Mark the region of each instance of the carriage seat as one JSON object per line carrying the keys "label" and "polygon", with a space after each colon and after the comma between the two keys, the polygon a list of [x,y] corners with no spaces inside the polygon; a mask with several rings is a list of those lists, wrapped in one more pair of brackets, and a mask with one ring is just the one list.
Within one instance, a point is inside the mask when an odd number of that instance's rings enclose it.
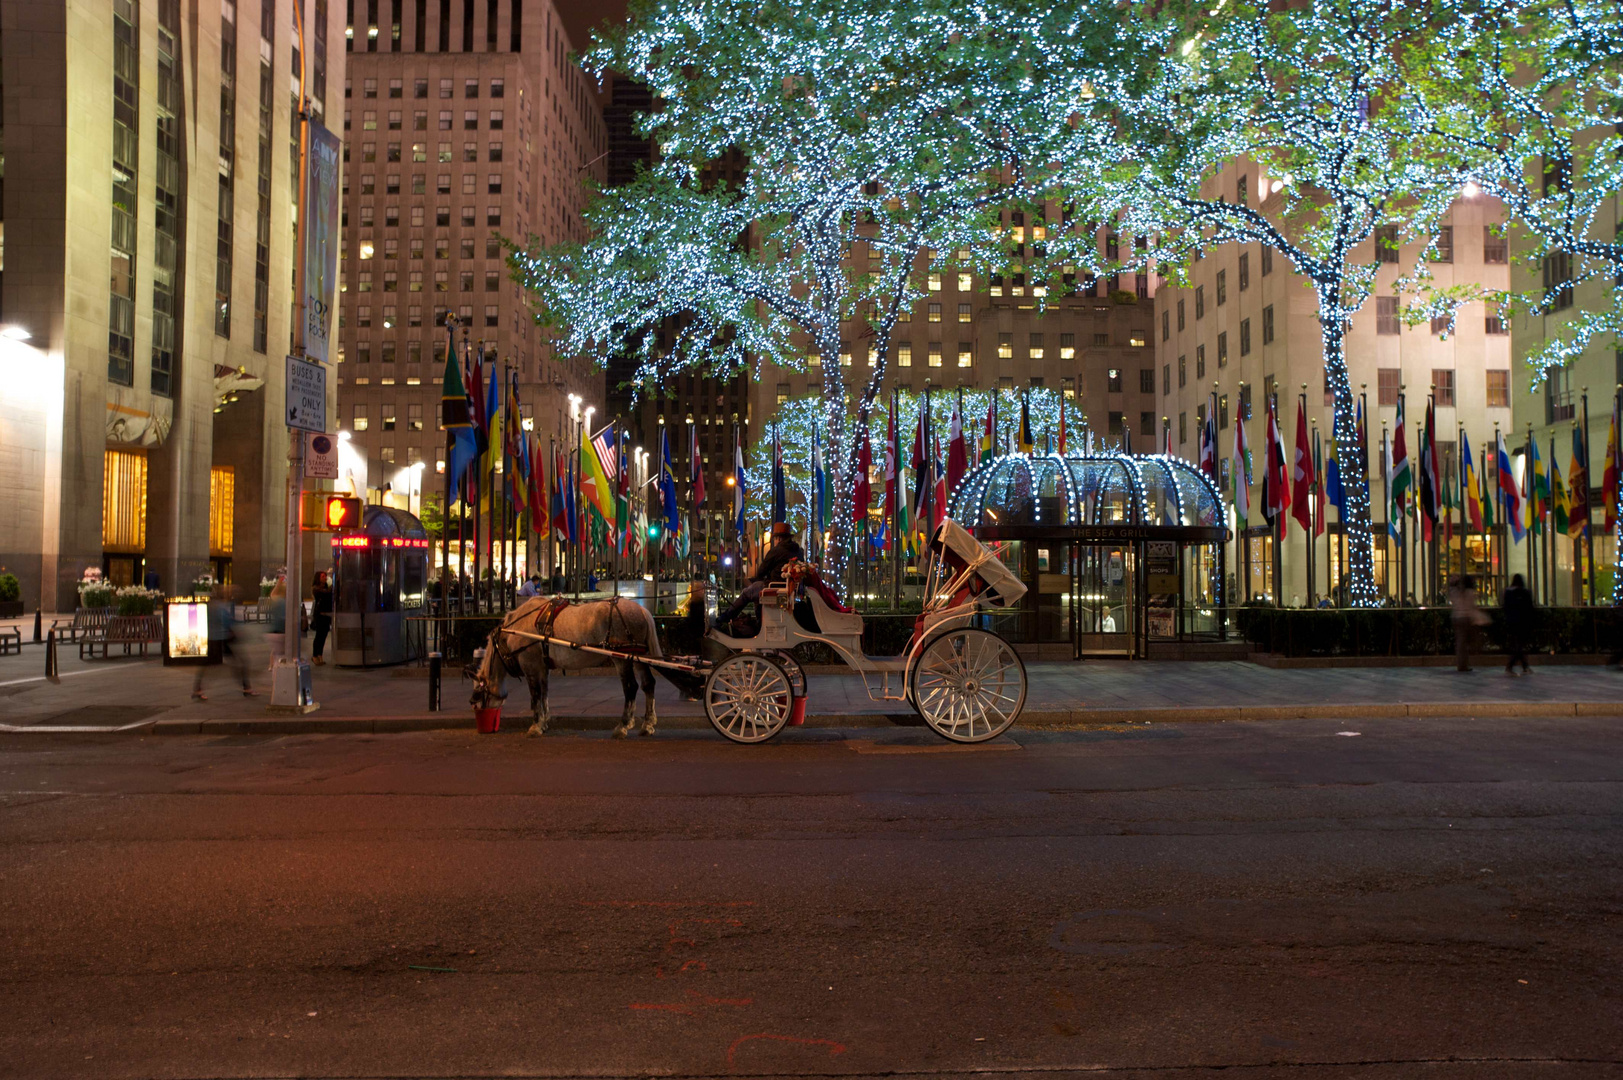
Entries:
{"label": "carriage seat", "polygon": [[817,626],[822,634],[830,636],[860,636],[863,631],[863,620],[860,614],[835,611],[822,596],[819,590],[809,587],[805,592],[805,597],[809,601]]}

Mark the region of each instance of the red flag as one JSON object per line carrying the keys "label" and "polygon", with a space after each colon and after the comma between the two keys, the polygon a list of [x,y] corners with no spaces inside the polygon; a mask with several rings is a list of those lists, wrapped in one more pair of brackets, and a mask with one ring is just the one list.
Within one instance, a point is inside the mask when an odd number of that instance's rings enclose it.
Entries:
{"label": "red flag", "polygon": [[883,510],[887,523],[887,528],[893,527],[897,517],[898,504],[896,502],[898,462],[899,450],[897,442],[896,412],[897,406],[894,394],[889,416],[885,448],[885,464]]}
{"label": "red flag", "polygon": [[[932,502],[932,511],[931,518],[932,534],[946,516],[947,496],[948,489],[945,477],[938,473],[935,478]],[[935,439],[934,452],[932,456],[932,463],[940,459],[939,439],[937,435]]]}
{"label": "red flag", "polygon": [[1310,530],[1312,526],[1311,520],[1312,506],[1310,489],[1315,483],[1313,462],[1304,405],[1299,403],[1298,421],[1292,479],[1291,499],[1293,504],[1293,515],[1304,530]]}
{"label": "red flag", "polygon": [[1604,528],[1609,535],[1615,530],[1619,494],[1620,466],[1620,453],[1623,449],[1619,444],[1620,430],[1620,404],[1623,400],[1623,395],[1614,395],[1614,403],[1608,436],[1602,486],[1604,509]]}
{"label": "red flag", "polygon": [[1063,393],[1060,398],[1060,412],[1058,428],[1058,452],[1061,457],[1065,456],[1067,439],[1066,420],[1066,403]]}
{"label": "red flag", "polygon": [[1267,516],[1276,527],[1282,539],[1287,529],[1287,519],[1291,501],[1286,468],[1284,447],[1279,427],[1276,403],[1271,398],[1268,407],[1268,426],[1265,438],[1267,463],[1265,472],[1266,494],[1264,509]]}
{"label": "red flag", "polygon": [[548,509],[546,503],[545,465],[539,442],[539,437],[533,431],[528,434],[528,453],[531,464],[528,487],[529,508],[531,513],[534,531],[540,535],[544,535],[549,527]]}
{"label": "red flag", "polygon": [[871,499],[870,473],[872,466],[871,441],[867,423],[862,423],[861,440],[857,463],[857,473],[853,501],[853,523],[860,528],[867,521]]}
{"label": "red flag", "polygon": [[961,394],[955,399],[950,421],[949,447],[947,462],[946,484],[949,490],[956,490],[961,479],[967,470],[967,450],[963,430],[961,411]]}
{"label": "red flag", "polygon": [[692,501],[695,507],[702,507],[706,497],[704,478],[703,460],[700,451],[698,428],[697,424],[690,426],[690,472]]}

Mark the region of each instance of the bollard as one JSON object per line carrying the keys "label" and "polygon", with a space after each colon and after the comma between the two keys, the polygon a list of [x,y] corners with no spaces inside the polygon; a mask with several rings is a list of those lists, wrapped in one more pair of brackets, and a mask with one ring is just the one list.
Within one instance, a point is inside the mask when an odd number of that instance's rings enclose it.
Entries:
{"label": "bollard", "polygon": [[42,611],[37,608],[33,634],[33,642],[38,643],[42,641]]}
{"label": "bollard", "polygon": [[45,675],[48,680],[54,684],[59,684],[57,644],[56,630],[52,629],[49,633],[46,640],[46,668]]}
{"label": "bollard", "polygon": [[436,651],[429,654],[429,693],[428,710],[432,712],[441,711],[442,654]]}

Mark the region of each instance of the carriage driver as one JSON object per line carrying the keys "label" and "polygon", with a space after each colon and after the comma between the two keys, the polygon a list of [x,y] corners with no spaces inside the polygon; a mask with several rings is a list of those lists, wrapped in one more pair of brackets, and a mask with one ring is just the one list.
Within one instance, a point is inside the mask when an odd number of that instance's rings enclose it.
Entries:
{"label": "carriage driver", "polygon": [[804,551],[795,539],[787,522],[779,522],[772,525],[773,544],[750,575],[749,583],[728,607],[720,613],[712,625],[718,628],[728,626],[751,602],[758,602],[764,588],[772,581],[782,579],[784,568],[792,561],[805,559]]}

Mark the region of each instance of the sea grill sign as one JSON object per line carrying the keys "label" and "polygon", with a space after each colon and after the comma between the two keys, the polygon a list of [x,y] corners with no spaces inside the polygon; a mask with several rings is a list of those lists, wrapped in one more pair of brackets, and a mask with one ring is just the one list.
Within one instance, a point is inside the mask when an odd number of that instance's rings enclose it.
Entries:
{"label": "sea grill sign", "polygon": [[321,364],[313,363],[288,354],[286,380],[286,424],[287,428],[315,432],[324,432],[326,421],[326,370]]}

